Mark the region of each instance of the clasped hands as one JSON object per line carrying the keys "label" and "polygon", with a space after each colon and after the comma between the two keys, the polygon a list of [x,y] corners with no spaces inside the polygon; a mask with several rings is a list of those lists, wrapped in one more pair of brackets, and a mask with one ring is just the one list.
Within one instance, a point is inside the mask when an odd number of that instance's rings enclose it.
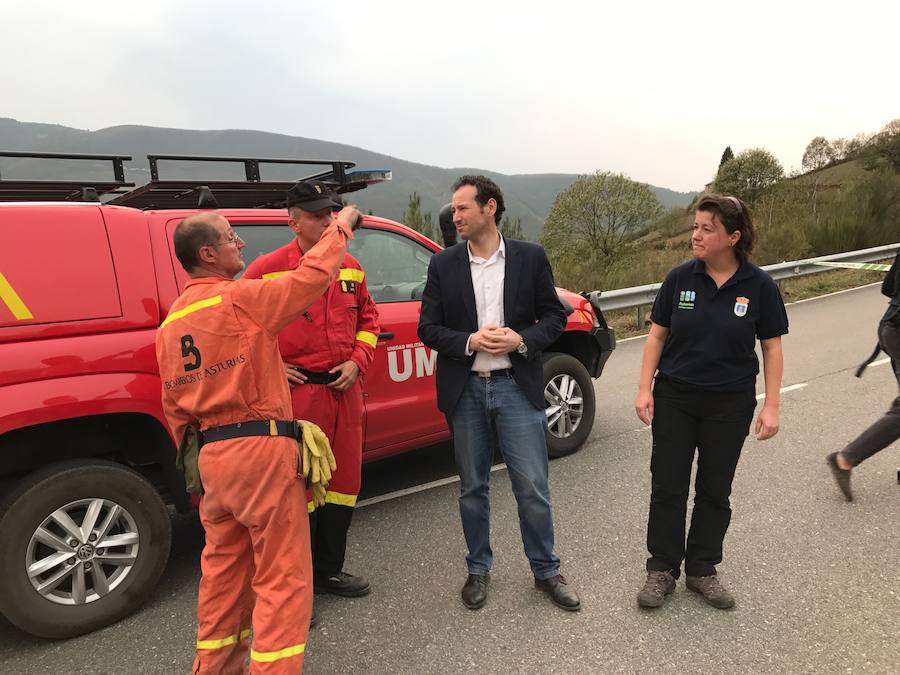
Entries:
{"label": "clasped hands", "polygon": [[470,336],[469,343],[469,349],[473,352],[480,351],[495,355],[507,354],[515,351],[522,340],[521,336],[515,331],[507,327],[501,327],[494,325],[486,325]]}

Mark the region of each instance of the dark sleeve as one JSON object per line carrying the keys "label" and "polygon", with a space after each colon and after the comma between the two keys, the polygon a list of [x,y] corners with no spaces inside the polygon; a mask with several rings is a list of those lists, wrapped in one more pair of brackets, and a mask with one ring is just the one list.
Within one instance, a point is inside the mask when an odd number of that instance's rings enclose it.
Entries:
{"label": "dark sleeve", "polygon": [[462,360],[468,358],[465,353],[466,346],[470,333],[446,327],[442,300],[440,276],[437,269],[436,256],[433,256],[429,264],[426,283],[423,291],[420,315],[417,333],[424,344],[440,354]]}
{"label": "dark sleeve", "polygon": [[786,311],[777,283],[767,274],[760,288],[760,317],[756,326],[757,337],[761,340],[771,339],[788,333],[788,320]]}
{"label": "dark sleeve", "polygon": [[564,331],[567,319],[566,312],[557,294],[551,266],[543,248],[538,248],[539,254],[537,262],[537,272],[534,282],[534,310],[537,322],[519,332],[527,348],[527,359],[532,360],[539,357],[543,351],[559,338]]}
{"label": "dark sleeve", "polygon": [[671,317],[673,310],[673,303],[677,282],[677,274],[675,270],[670,270],[657,293],[651,312],[650,318],[652,322],[660,326],[668,328],[671,324]]}
{"label": "dark sleeve", "polygon": [[887,273],[883,282],[881,290],[882,294],[892,299],[900,293],[900,252],[899,250],[891,267]]}

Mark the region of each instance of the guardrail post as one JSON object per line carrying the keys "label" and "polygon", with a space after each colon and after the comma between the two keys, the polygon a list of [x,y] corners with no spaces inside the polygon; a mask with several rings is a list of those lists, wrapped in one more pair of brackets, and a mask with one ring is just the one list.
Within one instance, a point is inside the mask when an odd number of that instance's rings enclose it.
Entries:
{"label": "guardrail post", "polygon": [[645,305],[638,305],[636,308],[636,315],[637,329],[642,330],[645,324]]}

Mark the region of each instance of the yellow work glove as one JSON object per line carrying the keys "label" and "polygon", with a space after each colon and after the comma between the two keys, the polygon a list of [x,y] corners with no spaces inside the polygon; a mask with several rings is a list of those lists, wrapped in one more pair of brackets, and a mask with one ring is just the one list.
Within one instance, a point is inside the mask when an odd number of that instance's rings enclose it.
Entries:
{"label": "yellow work glove", "polygon": [[301,436],[303,463],[303,475],[308,478],[311,485],[318,485],[326,486],[330,480],[336,467],[336,462],[327,437],[317,425],[301,420]]}
{"label": "yellow work glove", "polygon": [[326,487],[319,483],[313,483],[310,488],[312,493],[314,506],[319,507],[324,506],[326,502]]}

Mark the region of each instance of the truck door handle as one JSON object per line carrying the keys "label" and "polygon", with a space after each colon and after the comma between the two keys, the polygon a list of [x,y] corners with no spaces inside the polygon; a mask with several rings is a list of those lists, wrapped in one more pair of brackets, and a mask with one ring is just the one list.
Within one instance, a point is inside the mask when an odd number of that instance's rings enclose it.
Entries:
{"label": "truck door handle", "polygon": [[394,332],[381,332],[378,337],[378,341],[384,341],[389,340],[394,338],[395,336]]}

